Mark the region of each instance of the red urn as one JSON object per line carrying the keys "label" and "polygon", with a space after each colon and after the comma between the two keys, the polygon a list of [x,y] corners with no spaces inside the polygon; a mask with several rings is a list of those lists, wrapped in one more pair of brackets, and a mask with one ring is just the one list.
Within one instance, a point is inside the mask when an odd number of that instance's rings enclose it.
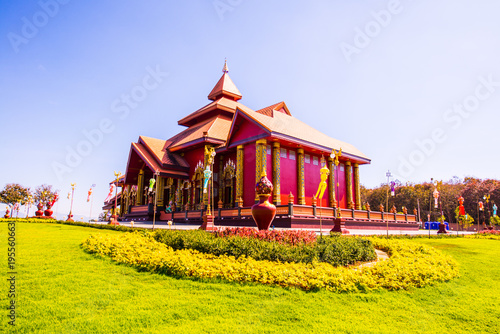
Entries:
{"label": "red urn", "polygon": [[44,215],[47,217],[51,217],[53,213],[53,210],[51,210],[51,206],[52,207],[50,203],[47,203],[46,206],[46,210],[44,211]]}
{"label": "red urn", "polygon": [[36,216],[39,217],[43,216],[43,213],[45,213],[41,210],[43,209],[43,205],[42,203],[38,203],[37,205],[38,211],[35,212]]}
{"label": "red urn", "polygon": [[268,230],[276,214],[276,206],[270,203],[268,199],[271,194],[273,190],[273,186],[267,177],[264,171],[260,180],[256,185],[256,192],[259,197],[259,203],[252,206],[251,210],[253,218],[257,225],[260,230]]}

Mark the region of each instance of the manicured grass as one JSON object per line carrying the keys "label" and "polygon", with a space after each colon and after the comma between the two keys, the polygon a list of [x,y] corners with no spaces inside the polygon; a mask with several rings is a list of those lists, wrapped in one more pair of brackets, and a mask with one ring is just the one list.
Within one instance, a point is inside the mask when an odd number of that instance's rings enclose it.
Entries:
{"label": "manicured grass", "polygon": [[[226,333],[328,333],[335,332],[364,333],[499,333],[500,297],[498,278],[500,274],[500,243],[496,240],[466,239],[420,239],[416,241],[433,246],[454,257],[460,264],[461,277],[449,282],[410,291],[339,294],[322,291],[314,292],[257,285],[244,285],[179,279],[143,272],[83,252],[79,243],[93,233],[124,233],[107,230],[100,230],[64,225],[18,223],[17,228],[17,282],[18,302],[16,332],[21,333]],[[7,323],[6,296],[7,285],[4,268],[2,276],[0,303],[3,307],[0,330],[13,331]],[[7,225],[2,223],[0,227],[0,260],[6,269]]]}

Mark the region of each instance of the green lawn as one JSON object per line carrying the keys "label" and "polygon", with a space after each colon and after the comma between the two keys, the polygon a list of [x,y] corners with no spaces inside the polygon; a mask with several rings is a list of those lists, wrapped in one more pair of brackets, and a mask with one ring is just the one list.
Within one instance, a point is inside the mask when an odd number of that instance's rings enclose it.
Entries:
{"label": "green lawn", "polygon": [[[84,253],[79,246],[80,242],[91,234],[102,233],[124,233],[119,232],[56,224],[39,224],[17,223],[17,325],[15,329],[19,333],[217,333],[330,333],[334,332],[359,333],[500,333],[500,294],[499,289],[500,265],[500,242],[495,240],[462,239],[419,239],[418,241],[435,247],[453,256],[461,265],[461,277],[450,282],[412,291],[380,292],[361,294],[335,294],[324,291],[313,292],[256,285],[241,285],[216,282],[208,283],[146,273]],[[13,332],[7,317],[7,224],[3,223],[0,227],[1,260],[3,264],[0,303],[4,305],[0,330]]]}

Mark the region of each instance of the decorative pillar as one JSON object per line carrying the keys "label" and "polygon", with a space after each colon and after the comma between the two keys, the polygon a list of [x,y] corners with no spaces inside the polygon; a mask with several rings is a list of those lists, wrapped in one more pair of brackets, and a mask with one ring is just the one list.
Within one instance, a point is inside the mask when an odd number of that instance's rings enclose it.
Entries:
{"label": "decorative pillar", "polygon": [[[219,202],[224,199],[224,193],[225,181],[223,177],[223,167],[224,169],[223,162],[223,155],[219,154],[221,155],[218,155],[219,161],[218,184],[219,185],[218,196]],[[214,198],[214,202],[215,204],[215,200]]]}
{"label": "decorative pillar", "polygon": [[[256,179],[255,184],[257,184],[260,180],[263,171],[266,171],[267,161],[267,155],[266,151],[267,145],[267,140],[265,139],[261,139],[256,141],[256,152],[255,167],[255,171]],[[257,202],[259,199],[256,192],[255,193],[255,201]]]}
{"label": "decorative pillar", "polygon": [[273,145],[272,153],[272,157],[273,165],[272,163],[273,171],[273,183],[274,187],[273,196],[273,201],[275,205],[279,205],[281,204],[280,193],[280,143],[278,142],[274,142]]}
{"label": "decorative pillar", "polygon": [[352,182],[351,162],[347,161],[345,164],[345,172],[346,186],[346,190],[347,208],[349,209],[353,209],[353,204],[352,183]]}
{"label": "decorative pillar", "polygon": [[239,201],[240,197],[241,199],[243,195],[243,184],[244,158],[244,146],[242,145],[238,145],[237,148],[237,153],[236,180],[236,190],[235,207],[238,207]]}
{"label": "decorative pillar", "polygon": [[125,186],[124,184],[121,188],[120,208],[120,216],[121,218],[126,211],[124,210],[125,202],[125,194],[126,196],[125,190]]}
{"label": "decorative pillar", "polygon": [[304,150],[300,148],[297,151],[297,203],[300,205],[305,205],[305,182],[304,161]]}
{"label": "decorative pillar", "polygon": [[156,188],[158,192],[156,195],[157,203],[158,206],[162,206],[165,204],[164,201],[164,185],[165,181],[164,177],[158,176],[157,179],[157,183],[158,183]]}
{"label": "decorative pillar", "polygon": [[124,210],[122,211],[124,215],[128,213],[129,203],[131,192],[130,185],[126,185],[125,188],[124,193],[125,195]]}
{"label": "decorative pillar", "polygon": [[135,205],[142,205],[143,200],[143,196],[144,178],[144,171],[142,168],[139,172],[138,176],[137,191],[136,201]]}
{"label": "decorative pillar", "polygon": [[330,157],[328,157],[328,167],[330,171],[328,182],[329,192],[329,206],[335,208],[337,207],[336,196],[336,186],[335,171],[335,167],[333,159]]}
{"label": "decorative pillar", "polygon": [[356,162],[353,166],[354,174],[354,180],[355,200],[355,207],[358,211],[362,209],[361,200],[360,183],[359,170],[359,166]]}
{"label": "decorative pillar", "polygon": [[[195,180],[191,182],[191,186],[192,192],[191,197],[192,195],[191,208],[192,210],[196,210],[196,196],[195,198],[196,192],[196,182]],[[196,176],[197,175],[193,176],[196,177]]]}
{"label": "decorative pillar", "polygon": [[176,199],[175,204],[176,202],[176,208],[181,208],[182,206],[182,198],[183,192],[182,190],[183,180],[179,179],[177,179],[177,184],[176,195]]}

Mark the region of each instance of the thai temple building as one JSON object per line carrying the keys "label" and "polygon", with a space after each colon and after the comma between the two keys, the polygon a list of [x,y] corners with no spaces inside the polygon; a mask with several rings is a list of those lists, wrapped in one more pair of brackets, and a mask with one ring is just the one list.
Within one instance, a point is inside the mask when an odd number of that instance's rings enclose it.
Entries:
{"label": "thai temple building", "polygon": [[[348,226],[361,228],[367,225],[386,227],[388,219],[393,227],[402,223],[409,228],[416,227],[414,215],[390,213],[370,212],[369,206],[362,210],[360,191],[360,167],[370,163],[370,159],[353,145],[333,138],[313,128],[295,117],[283,101],[255,110],[241,104],[242,95],[229,76],[227,64],[224,64],[222,75],[208,95],[209,103],[178,121],[183,130],[169,139],[162,139],[140,136],[131,146],[124,177],[117,184],[123,189],[118,198],[120,220],[153,220],[154,211],[156,221],[202,223],[203,215],[213,215],[215,225],[255,226],[250,213],[250,208],[258,199],[255,186],[264,172],[275,187],[269,201],[277,206],[276,227],[298,227],[317,226],[319,217],[323,220],[321,224],[332,225],[335,217],[342,217]],[[326,165],[329,171],[326,190],[321,201],[315,198],[320,180],[320,169]],[[212,174],[207,192],[204,175],[207,165]],[[114,198],[105,204],[104,209],[113,208]]]}

